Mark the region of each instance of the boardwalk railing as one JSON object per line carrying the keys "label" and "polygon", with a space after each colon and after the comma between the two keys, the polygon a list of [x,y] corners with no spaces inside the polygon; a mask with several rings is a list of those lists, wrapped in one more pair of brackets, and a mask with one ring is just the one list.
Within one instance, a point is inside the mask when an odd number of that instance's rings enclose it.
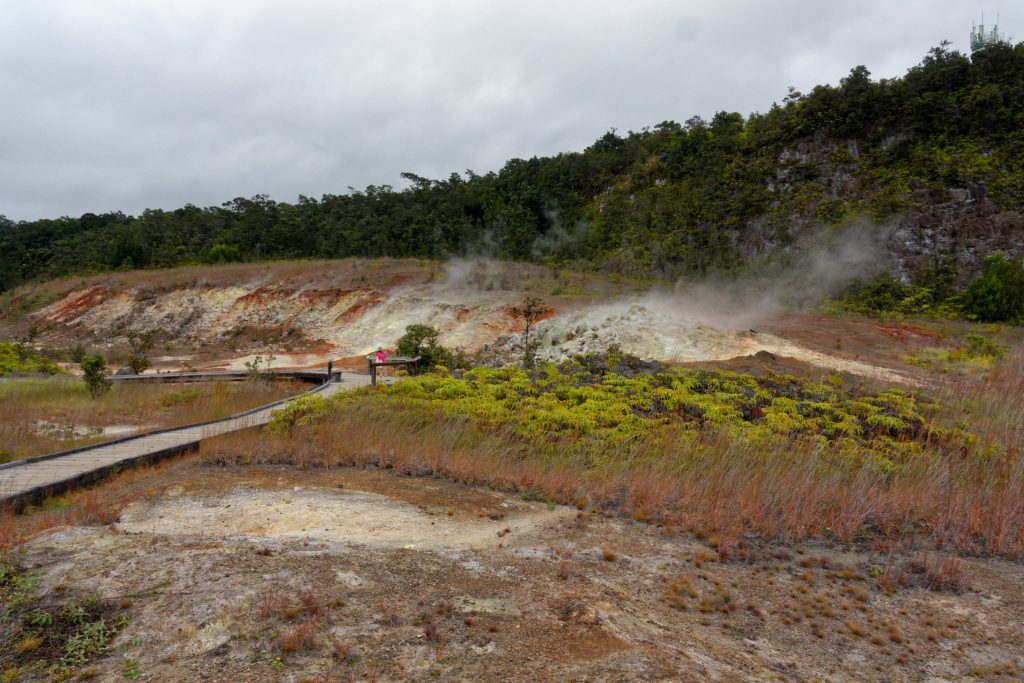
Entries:
{"label": "boardwalk railing", "polygon": [[103,477],[127,465],[152,462],[195,449],[203,439],[265,424],[270,421],[273,411],[302,396],[315,395],[328,396],[340,390],[368,384],[368,377],[351,373],[336,373],[337,379],[297,395],[224,418],[177,427],[166,428],[136,435],[127,436],[91,445],[7,463],[0,464],[0,505],[18,510],[29,504]]}
{"label": "boardwalk railing", "polygon": [[[111,375],[107,378],[113,382],[130,383],[165,383],[211,381],[243,381],[252,379],[255,375],[260,378],[275,380],[293,380],[317,383],[323,383],[327,381],[327,372],[323,370],[270,370],[253,373],[249,371],[227,370],[217,370],[213,371],[189,371],[118,375]],[[342,372],[336,370],[331,373],[333,378],[338,378]]]}

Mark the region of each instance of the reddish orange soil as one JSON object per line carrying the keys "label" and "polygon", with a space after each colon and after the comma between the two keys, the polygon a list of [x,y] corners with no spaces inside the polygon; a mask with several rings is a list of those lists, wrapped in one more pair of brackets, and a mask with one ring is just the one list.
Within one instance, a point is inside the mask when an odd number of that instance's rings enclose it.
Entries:
{"label": "reddish orange soil", "polygon": [[837,316],[790,313],[778,315],[766,320],[758,325],[758,330],[771,333],[811,349],[837,356],[856,360],[869,359],[873,361],[886,358],[894,359],[919,346],[932,343],[938,337],[936,333],[918,325],[903,323],[882,323],[872,320]]}
{"label": "reddish orange soil", "polygon": [[103,287],[95,286],[74,294],[63,301],[59,306],[48,318],[51,322],[60,323],[77,316],[102,301],[107,292]]}

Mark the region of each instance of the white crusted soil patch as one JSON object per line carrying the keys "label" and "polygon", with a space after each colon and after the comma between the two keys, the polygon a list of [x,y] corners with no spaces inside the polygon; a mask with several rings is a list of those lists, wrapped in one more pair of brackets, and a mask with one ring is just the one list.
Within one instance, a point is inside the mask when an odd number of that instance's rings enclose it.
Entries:
{"label": "white crusted soil patch", "polygon": [[135,534],[186,535],[213,537],[238,537],[276,539],[305,539],[363,546],[428,550],[492,548],[499,533],[517,536],[535,531],[542,524],[552,524],[573,513],[564,509],[549,511],[541,506],[530,506],[500,520],[460,515],[437,514],[385,495],[352,490],[306,489],[285,491],[237,488],[218,496],[179,496],[134,504],[125,510],[117,527],[123,532]]}

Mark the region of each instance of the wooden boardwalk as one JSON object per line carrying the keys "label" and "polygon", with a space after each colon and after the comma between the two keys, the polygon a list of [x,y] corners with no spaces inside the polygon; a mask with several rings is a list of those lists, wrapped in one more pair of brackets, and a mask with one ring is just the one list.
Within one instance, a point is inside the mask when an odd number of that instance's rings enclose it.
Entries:
{"label": "wooden boardwalk", "polygon": [[[265,424],[271,419],[272,413],[297,397],[292,397],[225,418],[203,423],[159,430],[138,435],[125,437],[71,450],[8,463],[0,464],[0,504],[17,508],[82,484],[98,479],[123,466],[142,461],[152,461],[196,448],[201,440],[230,432]],[[318,395],[326,397],[337,392],[369,384],[370,379],[367,375],[345,372],[337,380],[324,384],[301,395]]]}
{"label": "wooden boardwalk", "polygon": [[[249,371],[215,370],[213,371],[191,371],[117,375],[112,375],[107,378],[113,382],[128,383],[188,383],[200,381],[247,381],[253,376]],[[258,372],[262,378],[272,380],[279,379],[321,383],[326,380],[327,374],[325,370],[266,370]],[[335,370],[332,374],[337,377],[341,371]]]}

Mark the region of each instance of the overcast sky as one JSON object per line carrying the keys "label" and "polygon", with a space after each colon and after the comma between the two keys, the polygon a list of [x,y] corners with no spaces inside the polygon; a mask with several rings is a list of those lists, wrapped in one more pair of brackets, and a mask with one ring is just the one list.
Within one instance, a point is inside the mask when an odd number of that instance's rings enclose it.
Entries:
{"label": "overcast sky", "polygon": [[470,168],[479,173],[500,169],[507,159],[582,150],[610,128],[626,131],[719,111],[762,112],[784,97],[790,84],[803,92],[820,83],[836,83],[856,65],[865,64],[876,78],[901,76],[944,38],[966,53],[972,19],[1002,11],[1001,28],[1024,38],[1024,2],[1000,0],[993,4],[964,0],[860,0],[856,2],[721,0],[452,1],[72,0],[0,0],[0,213],[16,220],[118,210],[138,215],[143,209],[217,205],[236,197],[264,193],[281,202],[375,184],[402,186],[402,170],[434,178]]}

